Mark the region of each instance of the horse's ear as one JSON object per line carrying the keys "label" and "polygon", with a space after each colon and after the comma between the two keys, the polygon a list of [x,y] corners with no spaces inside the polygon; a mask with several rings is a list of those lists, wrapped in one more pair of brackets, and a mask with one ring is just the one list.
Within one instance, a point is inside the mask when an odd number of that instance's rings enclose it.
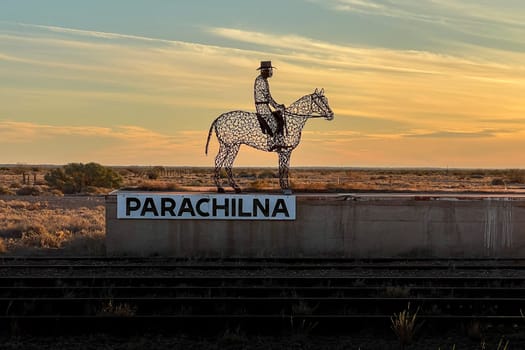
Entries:
{"label": "horse's ear", "polygon": [[318,89],[316,88],[314,92],[316,95],[318,93]]}
{"label": "horse's ear", "polygon": [[321,88],[321,90],[319,92],[320,95],[324,95],[324,88]]}

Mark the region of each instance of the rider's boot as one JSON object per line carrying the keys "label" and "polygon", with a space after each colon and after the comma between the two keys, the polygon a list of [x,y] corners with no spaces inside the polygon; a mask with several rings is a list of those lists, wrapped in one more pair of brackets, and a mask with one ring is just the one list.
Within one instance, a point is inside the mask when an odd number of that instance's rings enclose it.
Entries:
{"label": "rider's boot", "polygon": [[285,145],[284,138],[282,134],[276,134],[276,136],[273,141],[272,145],[269,147],[269,151],[279,150],[288,148],[292,147],[290,146]]}
{"label": "rider's boot", "polygon": [[270,152],[276,149],[277,145],[274,137],[268,137],[267,145],[268,147],[268,151],[270,151]]}

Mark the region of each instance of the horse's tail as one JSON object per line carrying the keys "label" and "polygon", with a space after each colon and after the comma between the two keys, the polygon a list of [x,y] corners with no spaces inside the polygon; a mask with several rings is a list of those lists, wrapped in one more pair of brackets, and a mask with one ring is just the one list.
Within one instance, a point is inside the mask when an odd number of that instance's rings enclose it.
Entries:
{"label": "horse's tail", "polygon": [[206,156],[208,152],[208,148],[209,144],[213,129],[216,123],[218,118],[216,118],[212,123],[210,127],[207,139],[205,150],[205,151]]}

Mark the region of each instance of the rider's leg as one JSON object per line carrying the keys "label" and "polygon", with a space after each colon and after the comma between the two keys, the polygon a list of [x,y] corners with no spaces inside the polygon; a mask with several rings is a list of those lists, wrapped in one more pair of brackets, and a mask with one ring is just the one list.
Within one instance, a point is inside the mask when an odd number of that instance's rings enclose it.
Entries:
{"label": "rider's leg", "polygon": [[283,116],[283,114],[281,110],[277,110],[273,112],[272,113],[276,123],[276,131],[273,138],[272,143],[273,144],[269,147],[270,151],[272,151],[277,149],[288,148],[285,144],[284,135],[284,126],[285,122]]}

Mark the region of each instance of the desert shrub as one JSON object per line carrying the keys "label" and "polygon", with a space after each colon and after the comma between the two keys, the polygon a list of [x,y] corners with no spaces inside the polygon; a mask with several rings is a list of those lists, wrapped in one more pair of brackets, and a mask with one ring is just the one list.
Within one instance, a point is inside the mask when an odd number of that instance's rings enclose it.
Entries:
{"label": "desert shrub", "polygon": [[151,170],[147,172],[147,178],[151,180],[154,180],[159,178],[159,173],[153,170]]}
{"label": "desert shrub", "polygon": [[155,166],[147,171],[147,175],[148,179],[153,180],[158,179],[166,170],[164,167],[160,166]]}
{"label": "desert shrub", "polygon": [[105,255],[106,251],[105,244],[105,233],[101,230],[97,230],[93,229],[90,231],[76,234],[72,235],[70,239],[63,243],[63,248],[65,253],[72,255],[86,255],[90,256],[97,255]]}
{"label": "desert shrub", "polygon": [[27,169],[23,167],[16,167],[11,169],[11,172],[17,175],[21,175],[26,173],[28,169]]}
{"label": "desert shrub", "polygon": [[0,209],[4,209],[8,208],[16,210],[24,209],[27,210],[31,210],[40,209],[43,205],[39,202],[33,203],[29,201],[21,200],[10,200],[8,201],[0,200]]}
{"label": "desert shrub", "polygon": [[395,312],[391,319],[391,328],[395,333],[400,343],[402,350],[406,346],[411,344],[414,338],[415,334],[417,330],[421,325],[416,323],[419,307],[413,315],[410,310],[410,304],[409,302],[407,309],[404,310],[396,314]]}
{"label": "desert shrub", "polygon": [[242,171],[237,175],[240,178],[245,178],[254,179],[256,178],[256,174],[252,172]]}
{"label": "desert shrub", "polygon": [[0,186],[0,195],[10,195],[15,194],[12,191],[7,188],[3,186]]}
{"label": "desert shrub", "polygon": [[45,179],[49,185],[65,193],[82,193],[89,187],[115,188],[121,186],[123,180],[121,176],[112,169],[93,162],[88,164],[76,163],[71,163],[61,168],[54,169],[45,175]]}
{"label": "desert shrub", "polygon": [[51,189],[53,190],[49,191],[49,194],[53,196],[60,197],[64,196],[64,194],[61,190],[57,189]]}
{"label": "desert shrub", "polygon": [[521,184],[525,183],[525,170],[517,169],[509,169],[506,175],[508,182]]}
{"label": "desert shrub", "polygon": [[491,185],[496,186],[504,186],[505,184],[504,180],[500,178],[495,178],[491,181]]}
{"label": "desert shrub", "polygon": [[94,186],[87,186],[85,190],[85,193],[95,195],[107,194],[109,190],[107,188],[103,188]]}
{"label": "desert shrub", "polygon": [[27,231],[22,234],[21,241],[24,246],[28,246],[40,248],[60,248],[62,244],[72,233],[64,231],[50,232],[47,228],[42,225],[37,224],[30,227],[28,227]]}
{"label": "desert shrub", "polygon": [[135,174],[128,169],[120,168],[119,167],[117,171],[119,175],[123,177],[128,176],[132,176]]}
{"label": "desert shrub", "polygon": [[91,205],[91,200],[86,200],[87,197],[77,197],[78,204],[74,204],[71,208],[53,203],[46,201],[22,200],[0,200],[0,221],[4,223],[0,229],[0,237],[4,242],[8,252],[14,254],[27,254],[50,249],[56,252],[60,250],[63,254],[88,255],[103,255],[105,251],[105,209],[102,204],[92,208],[81,204]]}
{"label": "desert shrub", "polygon": [[260,191],[265,190],[270,187],[273,187],[272,183],[270,181],[266,180],[254,180],[256,181],[252,181],[247,187],[247,190],[252,191]]}
{"label": "desert shrub", "polygon": [[171,182],[155,181],[144,181],[139,183],[136,187],[136,189],[140,190],[151,191],[174,191],[181,190],[180,186],[176,184]]}
{"label": "desert shrub", "polygon": [[257,176],[260,179],[276,178],[279,176],[274,173],[275,172],[268,170],[266,170],[262,172]]}
{"label": "desert shrub", "polygon": [[16,194],[20,196],[29,196],[29,195],[33,196],[37,196],[41,194],[43,192],[42,191],[39,187],[33,186],[26,186],[21,188],[16,191]]}
{"label": "desert shrub", "polygon": [[120,303],[114,305],[112,300],[109,300],[107,304],[103,306],[101,310],[97,314],[100,316],[108,316],[127,317],[131,317],[135,316],[137,308],[127,303],[122,304]]}

